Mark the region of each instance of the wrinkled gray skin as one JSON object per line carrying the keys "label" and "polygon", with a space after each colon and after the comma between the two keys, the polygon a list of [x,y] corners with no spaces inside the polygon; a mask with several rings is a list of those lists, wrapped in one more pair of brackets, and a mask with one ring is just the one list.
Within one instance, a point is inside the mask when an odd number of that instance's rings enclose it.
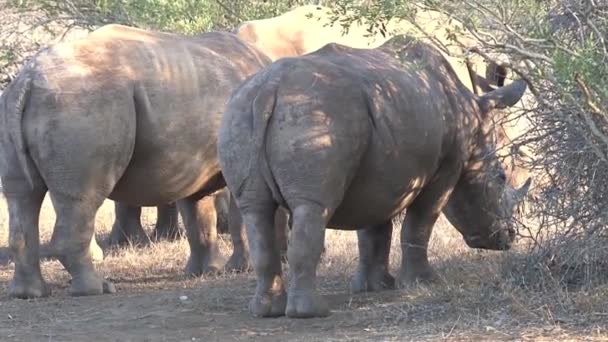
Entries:
{"label": "wrinkled gray skin", "polygon": [[[479,97],[471,93],[458,79],[448,62],[433,47],[400,35],[376,49],[362,50],[331,44],[309,55],[279,60],[249,79],[233,94],[223,118],[218,145],[219,157],[225,179],[245,222],[257,277],[257,289],[248,309],[256,316],[316,317],[329,315],[328,306],[316,291],[316,270],[324,242],[325,226],[340,229],[358,229],[360,261],[352,286],[355,291],[376,290],[393,286],[395,281],[388,271],[392,219],[407,207],[401,233],[402,263],[397,283],[431,279],[436,275],[428,262],[427,247],[433,226],[442,210],[471,247],[504,250],[510,248],[515,234],[509,221],[515,204],[526,193],[529,182],[519,191],[506,186],[504,173],[494,153],[493,109],[512,106],[520,99],[526,87],[524,82],[517,82]],[[286,294],[272,227],[273,215],[278,205],[291,209],[292,223],[288,249],[289,288]]]}
{"label": "wrinkled gray skin", "polygon": [[89,250],[93,235],[95,214],[106,197],[133,206],[146,206],[175,202],[184,221],[191,252],[186,271],[192,274],[217,271],[222,267],[217,245],[216,218],[211,194],[225,185],[221,176],[216,146],[220,120],[229,95],[245,79],[270,61],[263,55],[230,33],[208,33],[193,37],[150,32],[118,25],[108,25],[92,33],[85,39],[56,45],[39,53],[26,66],[0,97],[0,140],[0,174],[9,211],[9,244],[15,265],[14,277],[9,287],[9,294],[14,297],[29,298],[49,295],[49,290],[40,273],[38,223],[41,204],[46,192],[50,193],[57,217],[49,248],[72,276],[70,291],[72,295],[92,295],[115,290],[95,270]]}

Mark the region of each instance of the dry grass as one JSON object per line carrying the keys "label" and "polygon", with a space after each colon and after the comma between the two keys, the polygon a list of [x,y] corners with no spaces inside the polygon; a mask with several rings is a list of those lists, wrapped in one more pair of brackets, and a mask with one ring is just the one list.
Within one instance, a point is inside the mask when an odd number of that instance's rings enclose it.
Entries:
{"label": "dry grass", "polygon": [[[182,276],[182,268],[189,252],[186,241],[156,243],[146,247],[133,247],[109,251],[105,260],[98,265],[101,272],[116,283],[119,294],[82,298],[67,297],[68,275],[56,261],[44,261],[42,265],[44,276],[52,284],[53,294],[50,298],[26,301],[6,298],[6,287],[12,275],[13,265],[5,263],[0,268],[0,335],[12,340],[81,340],[93,335],[100,340],[189,340],[200,338],[211,340],[259,339],[264,340],[356,340],[365,339],[388,340],[544,340],[608,340],[607,323],[608,285],[572,292],[555,281],[555,286],[530,287],[520,273],[525,257],[521,251],[487,252],[468,249],[454,229],[443,222],[436,228],[431,245],[431,261],[442,277],[441,283],[373,294],[351,295],[347,287],[357,261],[356,236],[353,232],[327,231],[327,250],[319,269],[321,290],[331,303],[333,314],[329,318],[308,320],[256,319],[249,316],[246,307],[255,286],[253,274],[228,274],[217,277],[189,279]],[[97,215],[97,234],[101,241],[109,233],[113,219],[113,205],[108,200]],[[48,199],[44,203],[41,224],[41,240],[48,240],[54,221],[52,205]],[[3,199],[0,203],[0,246],[6,246],[8,226],[6,204]],[[396,271],[400,258],[398,231],[393,240],[392,269]],[[144,210],[143,222],[149,229],[154,225],[155,213],[152,208]],[[221,240],[221,250],[227,257],[231,247],[229,241]],[[183,294],[189,298],[184,301],[178,300]]]}

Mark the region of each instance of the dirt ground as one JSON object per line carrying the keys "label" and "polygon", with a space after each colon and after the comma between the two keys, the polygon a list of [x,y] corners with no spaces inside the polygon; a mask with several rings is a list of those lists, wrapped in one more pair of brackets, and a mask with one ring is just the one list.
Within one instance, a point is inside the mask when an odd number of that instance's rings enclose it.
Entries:
{"label": "dirt ground", "polygon": [[[188,279],[181,274],[188,250],[186,241],[162,242],[140,247],[108,250],[105,260],[98,265],[101,272],[116,284],[118,294],[75,298],[68,296],[67,291],[69,277],[57,261],[47,260],[42,263],[44,277],[52,286],[53,294],[47,298],[32,300],[9,299],[7,289],[14,267],[7,259],[8,222],[6,204],[2,198],[0,202],[0,341],[218,341],[241,340],[321,341],[354,340],[399,341],[442,340],[458,341],[481,340],[522,340],[526,341],[573,340],[608,341],[608,287],[589,293],[544,293],[532,292],[513,281],[513,275],[507,271],[517,258],[517,252],[481,252],[468,249],[451,227],[442,224],[435,232],[430,252],[433,263],[443,280],[438,284],[371,294],[349,294],[349,279],[355,269],[357,256],[355,234],[351,232],[327,231],[327,251],[319,268],[320,289],[330,303],[332,315],[326,318],[300,320],[283,318],[267,319],[254,318],[247,312],[247,304],[255,288],[254,274],[227,274],[216,277]],[[113,221],[113,206],[109,200],[97,215],[97,233],[101,241],[107,236]],[[49,239],[55,214],[48,198],[44,204],[41,222],[41,237],[43,241]],[[391,256],[392,270],[396,271],[400,257],[396,235]],[[155,210],[149,208],[144,210],[144,223],[150,230],[155,218]],[[228,256],[230,245],[225,236],[221,243],[223,253]]]}

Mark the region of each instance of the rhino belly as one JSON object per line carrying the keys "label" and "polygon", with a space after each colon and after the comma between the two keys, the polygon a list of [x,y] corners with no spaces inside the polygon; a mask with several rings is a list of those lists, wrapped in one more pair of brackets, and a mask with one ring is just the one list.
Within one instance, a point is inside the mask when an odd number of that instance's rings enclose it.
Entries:
{"label": "rhino belly", "polygon": [[[212,180],[214,175],[219,174],[219,168],[215,168],[210,166],[206,167],[200,165],[196,166],[191,164],[185,163],[174,168],[170,167],[157,165],[152,165],[144,169],[131,169],[123,176],[109,197],[114,200],[123,202],[131,205],[146,206],[152,206],[172,202],[189,196],[205,188],[206,184]],[[168,173],[164,170],[170,170],[174,173]]]}
{"label": "rhino belly", "polygon": [[361,226],[381,224],[391,219],[405,209],[412,201],[417,194],[417,191],[406,191],[400,196],[388,196],[389,192],[382,192],[377,190],[360,193],[358,196],[354,192],[344,198],[342,202],[333,215],[328,226],[337,229],[343,229],[347,230],[360,228]]}
{"label": "rhino belly", "polygon": [[211,141],[199,141],[189,144],[170,143],[153,146],[149,144],[141,148],[136,147],[131,162],[111,194],[110,198],[134,205],[155,205],[172,202],[189,196],[202,190],[220,174],[219,162],[217,156],[215,140]]}

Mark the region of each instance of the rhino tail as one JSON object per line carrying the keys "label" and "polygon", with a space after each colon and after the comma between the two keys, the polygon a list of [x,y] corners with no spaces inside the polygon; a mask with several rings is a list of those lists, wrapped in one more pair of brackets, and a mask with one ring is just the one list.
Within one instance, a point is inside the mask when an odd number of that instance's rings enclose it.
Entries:
{"label": "rhino tail", "polygon": [[28,158],[22,123],[25,106],[25,104],[30,95],[32,78],[25,72],[13,82],[5,92],[4,97],[5,109],[4,118],[5,126],[7,130],[9,138],[15,150],[18,162],[31,188],[33,188],[34,184],[31,171],[28,166]]}
{"label": "rhino tail", "polygon": [[269,188],[275,201],[284,206],[284,200],[279,188],[275,180],[266,155],[266,144],[267,130],[270,120],[274,113],[277,100],[277,94],[281,77],[268,78],[267,76],[265,80],[253,101],[252,107],[253,123],[253,144],[254,154],[252,154],[258,162],[259,169],[266,184]]}

